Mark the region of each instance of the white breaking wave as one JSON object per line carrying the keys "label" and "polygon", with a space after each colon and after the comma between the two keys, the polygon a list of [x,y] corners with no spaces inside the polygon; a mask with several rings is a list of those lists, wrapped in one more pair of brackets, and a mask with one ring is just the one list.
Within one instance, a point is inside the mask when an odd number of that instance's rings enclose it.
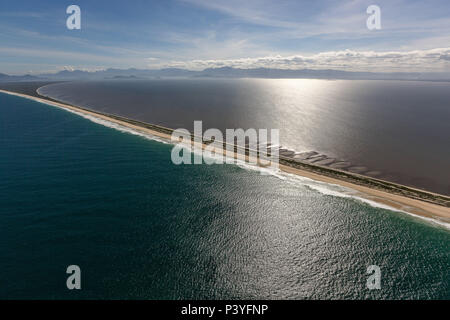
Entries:
{"label": "white breaking wave", "polygon": [[75,114],[82,116],[82,117],[91,121],[98,124],[111,128],[115,129],[119,131],[139,136],[143,137],[149,140],[153,140],[161,143],[168,144],[170,142],[166,140],[157,136],[149,134],[150,133],[144,133],[134,129],[132,129],[126,126],[121,125],[117,123],[103,119],[90,115],[75,111],[72,110],[64,109]]}
{"label": "white breaking wave", "polygon": [[304,186],[314,190],[324,195],[326,195],[354,200],[367,204],[375,208],[383,209],[402,213],[414,218],[436,225],[443,227],[450,230],[450,223],[443,221],[438,218],[430,218],[414,214],[407,211],[409,207],[402,205],[404,210],[365,198],[362,193],[356,190],[335,184],[318,181],[308,178],[278,170],[274,170],[262,168],[248,164],[237,164],[241,167],[247,170],[258,171],[263,172],[293,184]]}
{"label": "white breaking wave", "polygon": [[95,123],[123,132],[143,137],[149,140],[153,140],[162,143],[166,144],[170,144],[170,142],[160,137],[139,131],[112,121],[106,120],[86,113],[73,110],[39,101],[36,101],[44,104],[59,108],[66,111],[80,116]]}

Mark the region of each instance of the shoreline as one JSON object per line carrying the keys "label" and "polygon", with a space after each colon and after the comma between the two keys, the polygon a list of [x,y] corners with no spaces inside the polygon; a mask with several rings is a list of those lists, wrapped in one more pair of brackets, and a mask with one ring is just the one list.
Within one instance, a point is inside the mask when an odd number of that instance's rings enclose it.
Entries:
{"label": "shoreline", "polygon": [[[357,191],[359,194],[354,196],[378,203],[396,210],[424,218],[431,219],[440,225],[445,224],[449,229],[450,219],[450,197],[443,195],[414,188],[390,182],[326,167],[295,161],[292,159],[280,156],[279,167],[281,171],[314,180],[331,184],[337,185]],[[154,125],[123,117],[104,113],[88,109],[59,102],[53,99],[45,97],[41,98],[39,97],[0,89],[1,93],[17,96],[67,110],[75,113],[84,115],[111,122],[134,130],[141,133],[148,134],[171,141],[171,135],[174,130],[160,126]],[[203,143],[203,148],[207,145]]]}

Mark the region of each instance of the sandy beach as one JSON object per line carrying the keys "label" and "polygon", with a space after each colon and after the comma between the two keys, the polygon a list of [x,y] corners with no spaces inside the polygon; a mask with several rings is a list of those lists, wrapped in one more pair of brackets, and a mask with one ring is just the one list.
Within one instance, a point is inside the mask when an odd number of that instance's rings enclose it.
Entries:
{"label": "sandy beach", "polygon": [[[304,170],[280,163],[280,170],[289,173],[309,178],[314,180],[341,186],[357,191],[357,196],[395,209],[419,216],[432,219],[443,224],[450,225],[450,207],[416,199],[350,182],[344,179],[340,179]],[[171,129],[161,127],[161,131],[155,130],[125,121],[121,120],[117,117],[103,114],[82,108],[45,99],[28,95],[2,90],[0,92],[25,98],[57,107],[80,114],[106,120],[131,129],[165,139],[170,141],[171,136],[169,133]],[[438,195],[420,190],[420,192],[429,194],[431,198],[435,195],[445,199],[450,199],[450,197]],[[402,188],[414,191],[416,189],[405,186],[397,185]],[[163,132],[165,129],[167,133]]]}

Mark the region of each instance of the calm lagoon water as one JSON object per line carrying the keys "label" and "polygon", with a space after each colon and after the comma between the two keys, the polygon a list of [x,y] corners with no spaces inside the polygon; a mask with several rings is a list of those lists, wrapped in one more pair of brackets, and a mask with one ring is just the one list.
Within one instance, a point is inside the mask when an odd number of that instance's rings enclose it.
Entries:
{"label": "calm lagoon water", "polygon": [[[333,187],[287,176],[262,175],[257,171],[235,165],[173,165],[170,159],[170,145],[106,127],[60,109],[0,93],[0,298],[85,299],[97,298],[156,299],[228,299],[235,298],[282,299],[412,299],[450,299],[450,231],[399,212],[373,207],[358,200],[329,194]],[[66,290],[66,267],[73,264],[80,265],[82,272],[82,291]],[[382,273],[381,290],[370,291],[366,287],[366,268],[373,264],[380,266]]]}

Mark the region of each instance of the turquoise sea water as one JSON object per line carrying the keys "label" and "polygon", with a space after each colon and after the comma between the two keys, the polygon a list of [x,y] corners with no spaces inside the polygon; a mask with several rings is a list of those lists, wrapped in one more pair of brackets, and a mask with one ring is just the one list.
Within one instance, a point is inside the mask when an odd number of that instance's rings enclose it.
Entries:
{"label": "turquoise sea water", "polygon": [[[171,146],[100,125],[63,110],[21,98],[0,94],[0,298],[86,299],[90,298],[177,299],[257,298],[264,299],[347,299],[351,298],[388,299],[450,299],[450,231],[400,212],[373,207],[356,199],[327,194],[333,188],[298,179],[268,175],[234,165],[173,165],[170,159]],[[82,272],[82,290],[69,291],[66,287],[66,267],[73,264],[80,265]],[[380,266],[382,274],[381,290],[367,290],[366,285],[366,268],[373,264]]]}

